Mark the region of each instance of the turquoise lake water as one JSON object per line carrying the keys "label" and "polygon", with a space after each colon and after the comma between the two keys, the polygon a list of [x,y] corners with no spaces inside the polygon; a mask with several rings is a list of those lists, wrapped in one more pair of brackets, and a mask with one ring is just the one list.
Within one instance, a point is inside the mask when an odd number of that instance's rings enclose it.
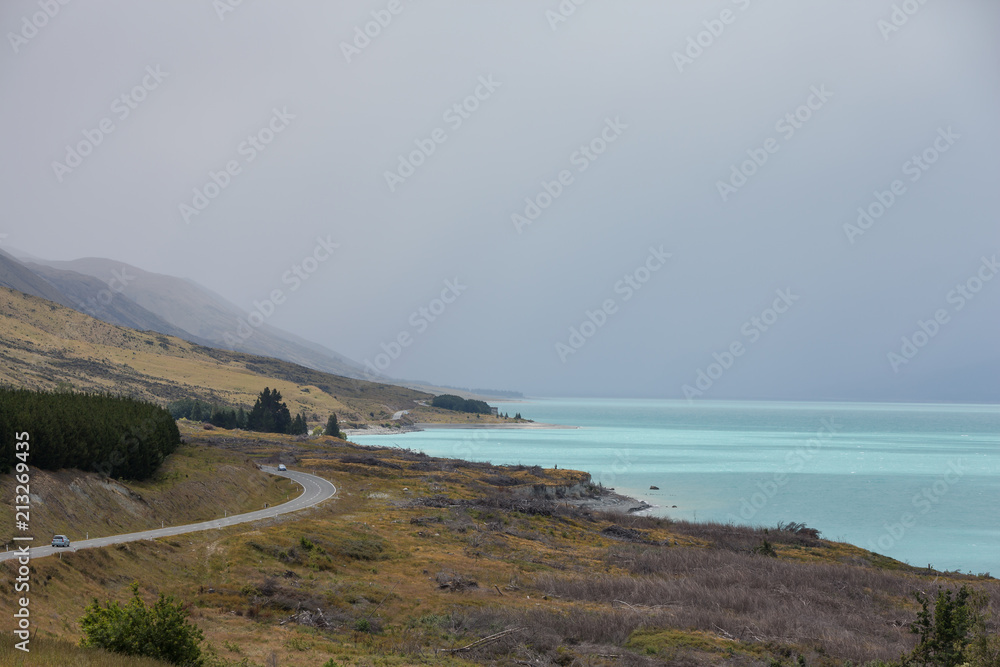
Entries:
{"label": "turquoise lake water", "polygon": [[804,522],[830,539],[846,541],[919,566],[1000,575],[1000,407],[962,405],[753,402],[697,402],[645,400],[543,399],[499,404],[501,411],[548,423],[580,427],[560,430],[440,429],[390,436],[356,436],[351,439],[362,444],[397,445],[437,455],[508,464],[554,466],[590,471],[595,481],[657,506],[653,513],[684,519],[728,521],[769,526],[788,521]]}

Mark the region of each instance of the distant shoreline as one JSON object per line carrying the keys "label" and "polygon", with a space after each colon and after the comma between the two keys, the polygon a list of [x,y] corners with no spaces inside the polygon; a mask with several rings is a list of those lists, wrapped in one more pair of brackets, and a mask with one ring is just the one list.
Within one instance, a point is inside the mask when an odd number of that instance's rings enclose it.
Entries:
{"label": "distant shoreline", "polygon": [[578,426],[573,426],[531,422],[523,422],[510,424],[506,423],[484,423],[480,424],[472,423],[418,423],[414,426],[419,430],[450,429],[461,429],[465,428],[480,429],[486,429],[490,428],[501,429],[578,429]]}
{"label": "distant shoreline", "polygon": [[438,429],[486,429],[545,430],[578,429],[578,426],[572,426],[529,422],[508,424],[500,423],[419,423],[397,427],[374,426],[363,429],[342,429],[342,433],[348,438],[360,435],[392,435]]}

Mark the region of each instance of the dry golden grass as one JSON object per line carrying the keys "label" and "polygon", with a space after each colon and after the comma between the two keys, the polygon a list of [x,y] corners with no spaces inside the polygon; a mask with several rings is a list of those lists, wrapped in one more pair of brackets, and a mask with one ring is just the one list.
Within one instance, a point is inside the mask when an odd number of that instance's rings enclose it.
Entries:
{"label": "dry golden grass", "polygon": [[85,649],[64,641],[40,637],[31,640],[29,644],[30,651],[26,653],[14,648],[14,638],[7,633],[0,637],[0,667],[171,667],[169,663],[153,659],[121,656],[98,649],[90,648]]}

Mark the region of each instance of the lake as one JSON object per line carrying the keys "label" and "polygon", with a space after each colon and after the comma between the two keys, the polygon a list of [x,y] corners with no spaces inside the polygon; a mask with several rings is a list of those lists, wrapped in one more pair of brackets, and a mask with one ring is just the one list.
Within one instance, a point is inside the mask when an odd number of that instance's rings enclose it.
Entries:
{"label": "lake", "polygon": [[396,435],[351,437],[360,444],[396,445],[443,456],[500,463],[566,467],[590,472],[594,481],[655,505],[653,513],[670,517],[773,526],[780,522],[804,522],[830,539],[849,542],[915,565],[977,573],[1000,571],[1000,407],[983,405],[682,401],[606,399],[541,399],[497,404],[501,411],[546,423],[579,427],[571,429],[436,429]]}

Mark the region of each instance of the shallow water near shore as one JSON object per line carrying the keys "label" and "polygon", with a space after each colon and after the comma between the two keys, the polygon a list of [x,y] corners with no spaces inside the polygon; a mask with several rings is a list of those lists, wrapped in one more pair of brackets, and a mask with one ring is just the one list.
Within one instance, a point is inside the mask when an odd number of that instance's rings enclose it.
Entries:
{"label": "shallow water near shore", "polygon": [[1000,575],[1000,407],[979,405],[755,402],[697,402],[611,399],[543,399],[499,404],[502,412],[519,412],[535,421],[575,426],[579,429],[433,429],[414,433],[351,437],[360,444],[396,445],[443,456],[500,463],[567,467],[591,472],[594,481],[656,506],[652,513],[683,519],[711,520],[770,526],[786,521],[804,522],[830,539],[846,541],[919,566]]}

